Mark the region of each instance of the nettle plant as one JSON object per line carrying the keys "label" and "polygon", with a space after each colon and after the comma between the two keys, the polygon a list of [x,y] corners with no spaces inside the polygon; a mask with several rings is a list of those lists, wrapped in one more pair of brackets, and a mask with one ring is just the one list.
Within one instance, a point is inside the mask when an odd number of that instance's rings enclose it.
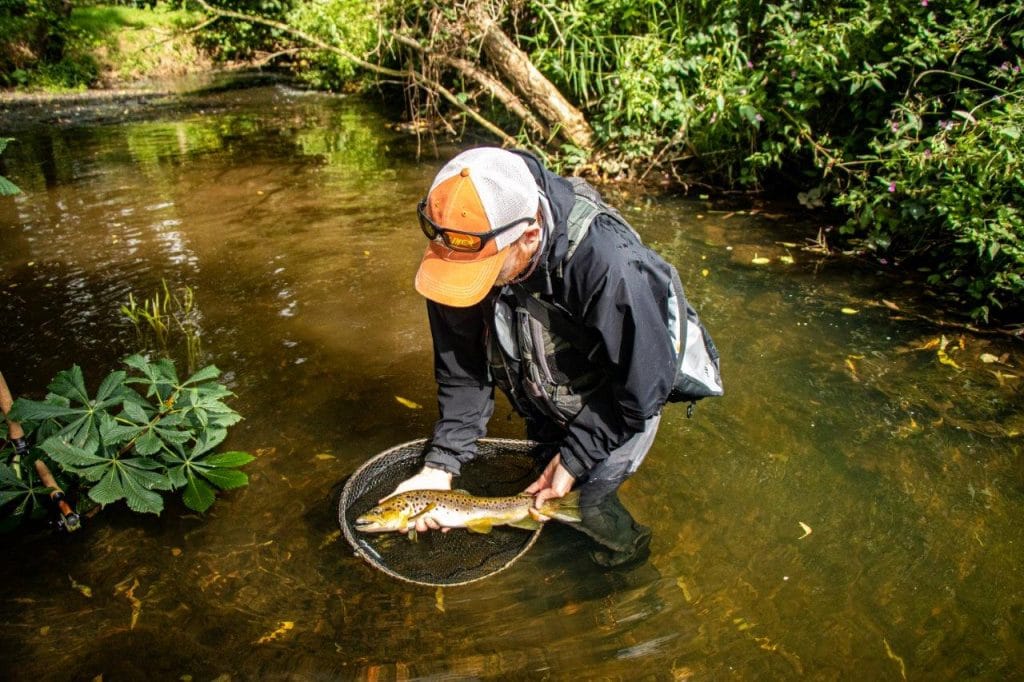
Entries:
{"label": "nettle plant", "polygon": [[[22,424],[30,441],[35,443],[28,458],[43,458],[53,469],[59,483],[86,491],[89,499],[103,506],[122,500],[135,512],[160,514],[164,506],[163,494],[180,491],[185,506],[203,513],[215,502],[216,492],[248,485],[248,475],[237,469],[254,459],[245,451],[215,452],[227,436],[228,429],[242,418],[223,401],[234,394],[216,380],[221,372],[214,366],[205,367],[183,381],[179,379],[172,362],[166,358],[151,362],[139,354],[124,359],[129,371],[114,371],[104,379],[94,396],[88,393],[82,371],[77,365],[56,375],[43,402],[18,398],[8,418]],[[33,480],[30,463],[13,459],[10,464],[0,464],[0,501],[14,515],[31,515],[38,506],[39,483]]]}

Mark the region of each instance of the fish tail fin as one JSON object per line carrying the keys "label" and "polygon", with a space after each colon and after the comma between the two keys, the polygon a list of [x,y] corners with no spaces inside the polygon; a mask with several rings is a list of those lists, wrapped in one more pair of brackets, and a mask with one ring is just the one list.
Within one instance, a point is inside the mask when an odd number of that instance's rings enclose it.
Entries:
{"label": "fish tail fin", "polygon": [[540,513],[551,518],[564,522],[571,523],[577,523],[582,521],[579,501],[580,495],[579,490],[574,490],[559,498],[547,500],[542,506]]}

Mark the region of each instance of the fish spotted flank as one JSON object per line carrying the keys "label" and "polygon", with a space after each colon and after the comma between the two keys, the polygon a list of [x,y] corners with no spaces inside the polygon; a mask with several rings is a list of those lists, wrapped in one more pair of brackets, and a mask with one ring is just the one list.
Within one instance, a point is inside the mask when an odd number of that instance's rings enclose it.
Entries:
{"label": "fish spotted flank", "polygon": [[[356,519],[354,528],[363,532],[407,532],[414,527],[416,520],[429,518],[440,526],[450,528],[466,528],[472,532],[489,533],[494,526],[505,525],[532,530],[540,527],[541,522],[531,507],[534,497],[528,494],[500,497],[479,497],[462,490],[415,490],[392,496]],[[574,491],[561,498],[546,500],[539,511],[540,515],[569,523],[580,522],[578,491]]]}

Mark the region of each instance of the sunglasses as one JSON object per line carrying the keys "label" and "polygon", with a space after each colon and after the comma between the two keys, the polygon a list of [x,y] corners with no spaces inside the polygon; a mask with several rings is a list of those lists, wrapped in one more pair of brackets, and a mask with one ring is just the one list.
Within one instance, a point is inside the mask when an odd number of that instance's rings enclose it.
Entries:
{"label": "sunglasses", "polygon": [[417,209],[421,229],[427,238],[433,241],[440,237],[446,247],[454,251],[469,253],[481,252],[487,242],[502,233],[519,225],[525,221],[529,227],[537,221],[535,217],[520,218],[508,224],[485,233],[474,233],[451,229],[439,225],[425,214],[426,198],[419,202]]}

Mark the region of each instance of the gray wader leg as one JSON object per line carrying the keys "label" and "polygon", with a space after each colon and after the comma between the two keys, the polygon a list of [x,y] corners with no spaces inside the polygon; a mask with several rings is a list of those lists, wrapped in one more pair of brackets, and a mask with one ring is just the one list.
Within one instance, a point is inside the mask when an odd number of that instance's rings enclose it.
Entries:
{"label": "gray wader leg", "polygon": [[651,529],[636,522],[628,510],[620,502],[617,491],[621,484],[637,470],[652,445],[662,416],[658,415],[646,421],[644,430],[636,434],[620,447],[612,451],[607,458],[592,469],[579,487],[582,523],[569,525],[589,536],[605,548],[591,553],[592,559],[601,566],[617,566],[635,562],[646,558],[651,537]]}

